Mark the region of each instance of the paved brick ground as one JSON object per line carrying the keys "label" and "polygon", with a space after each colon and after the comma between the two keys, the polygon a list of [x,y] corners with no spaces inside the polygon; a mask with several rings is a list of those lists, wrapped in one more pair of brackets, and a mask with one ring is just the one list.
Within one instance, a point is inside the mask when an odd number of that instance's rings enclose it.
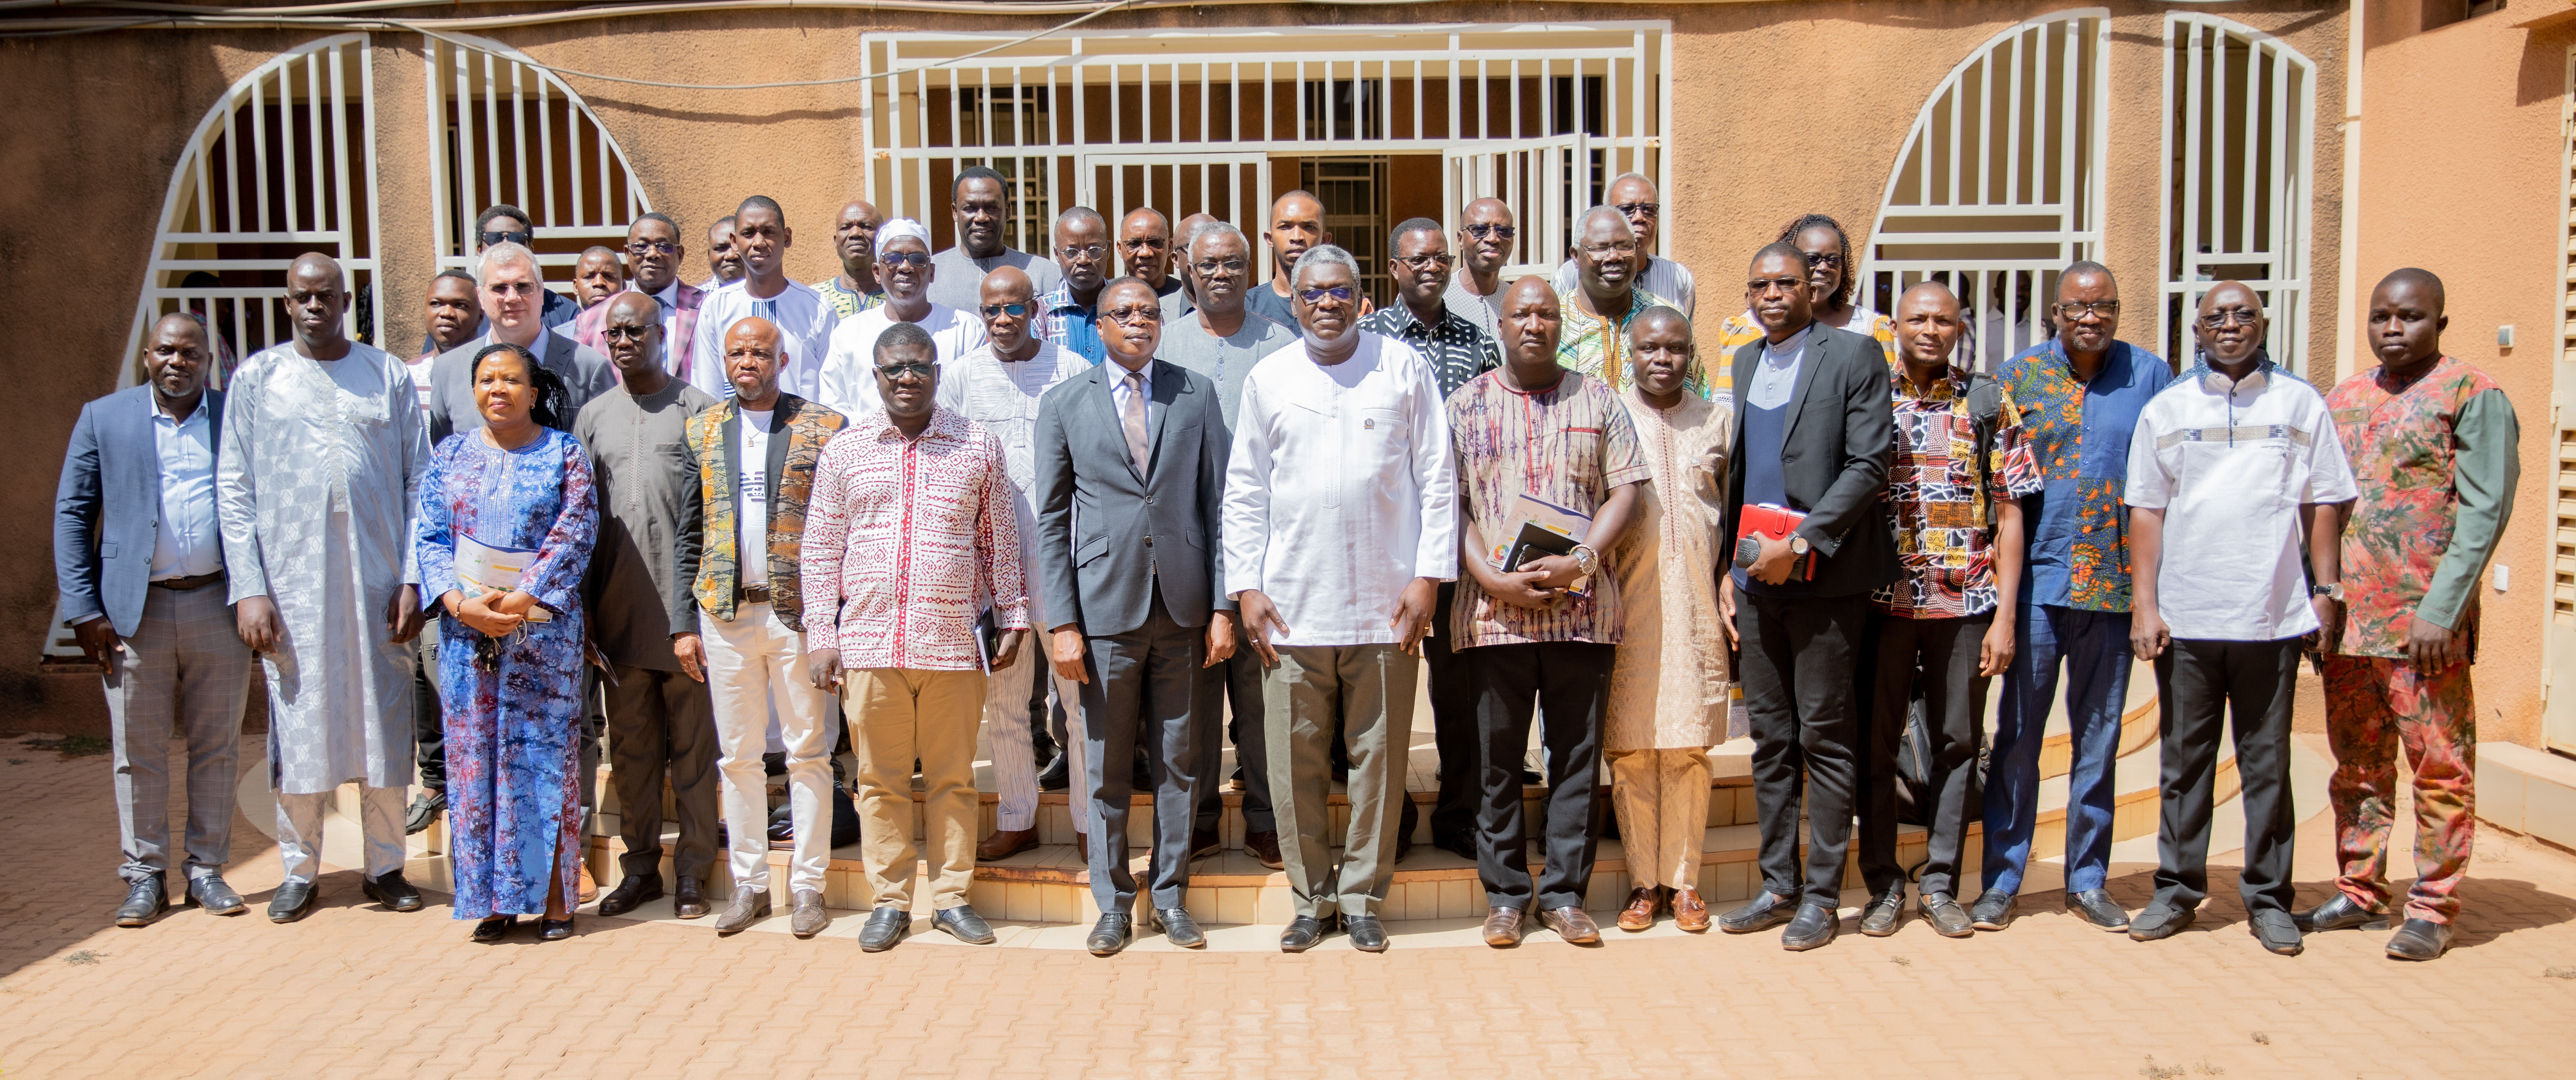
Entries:
{"label": "paved brick ground", "polygon": [[[2010,933],[1949,942],[1916,923],[1884,942],[1849,936],[1821,952],[1788,956],[1770,935],[1619,942],[1586,951],[1561,944],[1309,955],[1130,955],[1107,961],[1060,951],[909,948],[869,957],[852,944],[592,920],[572,942],[473,947],[443,907],[397,916],[360,902],[354,872],[327,876],[323,910],[292,928],[180,909],[147,930],[115,930],[114,821],[105,757],[65,760],[0,737],[0,1048],[0,1077],[145,1076],[933,1076],[2074,1076],[2543,1076],[2576,1074],[2576,980],[2545,973],[2576,966],[2576,858],[2489,832],[2478,852],[2460,947],[2436,965],[2400,965],[2380,957],[2378,934],[2327,934],[2296,960],[2263,955],[2246,935],[2229,876],[2195,932],[2152,947],[2077,927],[2043,894]],[[259,905],[279,877],[273,847],[241,821],[231,879]],[[2300,833],[2302,903],[2323,896],[2330,852],[2320,816]],[[2149,891],[2142,875],[2113,884],[2133,908]]]}

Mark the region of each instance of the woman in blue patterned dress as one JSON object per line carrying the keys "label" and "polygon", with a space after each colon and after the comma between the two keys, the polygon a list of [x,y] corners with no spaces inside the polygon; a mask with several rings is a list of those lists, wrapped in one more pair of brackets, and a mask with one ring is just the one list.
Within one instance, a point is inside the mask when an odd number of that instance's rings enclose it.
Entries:
{"label": "woman in blue patterned dress", "polygon": [[[520,915],[538,915],[541,941],[570,937],[578,860],[577,730],[585,635],[579,592],[598,526],[592,474],[579,442],[562,430],[569,403],[563,383],[519,346],[497,342],[476,354],[469,374],[483,427],[449,437],[435,449],[421,494],[416,537],[423,594],[442,611],[440,664],[449,785],[454,918],[478,920],[473,941],[498,942]],[[515,588],[480,590],[459,581],[457,552],[460,537],[516,555],[525,564]]]}

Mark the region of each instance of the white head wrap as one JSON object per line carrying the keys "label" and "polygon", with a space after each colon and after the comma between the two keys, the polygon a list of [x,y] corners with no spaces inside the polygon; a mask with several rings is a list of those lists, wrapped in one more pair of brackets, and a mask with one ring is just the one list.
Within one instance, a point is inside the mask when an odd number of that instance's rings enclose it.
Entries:
{"label": "white head wrap", "polygon": [[897,218],[886,221],[878,230],[875,239],[875,251],[881,257],[889,244],[895,240],[909,237],[918,240],[927,252],[931,244],[930,234],[924,225],[914,220],[906,218]]}

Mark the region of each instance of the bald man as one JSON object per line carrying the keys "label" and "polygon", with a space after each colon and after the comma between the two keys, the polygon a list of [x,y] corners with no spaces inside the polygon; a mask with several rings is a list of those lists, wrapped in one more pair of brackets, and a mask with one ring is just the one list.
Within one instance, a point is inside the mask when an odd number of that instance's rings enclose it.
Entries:
{"label": "bald man", "polygon": [[1322,204],[1313,194],[1297,189],[1280,196],[1274,203],[1262,235],[1271,247],[1275,264],[1269,282],[1247,288],[1246,303],[1248,310],[1282,326],[1295,327],[1299,323],[1291,301],[1290,283],[1296,263],[1309,249],[1332,244],[1332,233],[1325,227]]}
{"label": "bald man", "polygon": [[1116,240],[1121,263],[1127,276],[1135,277],[1153,288],[1159,300],[1180,291],[1182,287],[1179,277],[1173,273],[1174,228],[1162,212],[1150,207],[1139,207],[1130,211],[1121,221]]}
{"label": "bald man", "polygon": [[[1663,206],[1656,183],[1641,173],[1629,172],[1616,177],[1609,187],[1606,205],[1630,224],[1638,244],[1631,259],[1632,279],[1638,288],[1658,296],[1687,315],[1695,315],[1695,281],[1688,268],[1669,258],[1658,258],[1654,253],[1659,235]],[[1580,284],[1580,270],[1571,257],[1556,271],[1555,282],[1561,293],[1571,295]]]}
{"label": "bald man", "polygon": [[1054,228],[1054,256],[1063,281],[1060,285],[1041,294],[1037,301],[1038,334],[1092,364],[1102,363],[1107,355],[1097,320],[1096,304],[1110,266],[1106,221],[1093,209],[1077,205],[1058,216]]}
{"label": "bald man", "polygon": [[812,283],[840,320],[846,321],[885,302],[885,293],[876,273],[876,239],[885,217],[871,204],[863,200],[852,200],[841,208],[834,223],[833,244],[842,271],[835,276]]}
{"label": "bald man", "polygon": [[2368,341],[2380,365],[2344,380],[2327,398],[2343,444],[2350,449],[2359,497],[2346,508],[2342,538],[2344,624],[2324,663],[2328,731],[2338,766],[2330,785],[2341,871],[2333,898],[2298,917],[2304,931],[2384,927],[2390,916],[2386,853],[2397,799],[2396,753],[2404,749],[2414,786],[2416,878],[2385,953],[2396,960],[2432,960],[2446,952],[2460,907],[2456,894],[2474,843],[2475,702],[2470,674],[2478,632],[2477,584],[2510,518],[2519,475],[2518,420],[2504,392],[2489,375],[2442,352],[2446,294],[2439,277],[2411,267],[2390,273],[2374,290],[2367,314]]}
{"label": "bald man", "polygon": [[[1460,266],[1443,297],[1444,304],[1492,338],[1500,339],[1498,321],[1504,285],[1500,272],[1518,249],[1515,213],[1507,203],[1495,198],[1478,198],[1461,209],[1460,226],[1454,240]],[[1571,290],[1560,290],[1561,297]]]}

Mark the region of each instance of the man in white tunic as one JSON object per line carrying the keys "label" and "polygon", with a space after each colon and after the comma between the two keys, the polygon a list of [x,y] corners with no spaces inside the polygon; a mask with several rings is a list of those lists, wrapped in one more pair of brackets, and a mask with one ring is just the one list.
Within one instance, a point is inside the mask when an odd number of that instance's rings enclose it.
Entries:
{"label": "man in white tunic", "polygon": [[884,291],[884,302],[840,322],[831,333],[818,378],[816,401],[853,419],[871,414],[884,408],[876,382],[874,348],[879,336],[896,323],[916,323],[932,337],[937,362],[943,369],[935,405],[958,412],[964,402],[964,381],[955,374],[958,360],[984,344],[988,331],[975,312],[933,302],[927,296],[937,271],[930,256],[928,231],[916,221],[900,218],[886,222],[877,233],[875,271]]}
{"label": "man in white tunic", "polygon": [[419,910],[421,895],[403,879],[403,797],[413,773],[411,642],[424,622],[411,534],[414,494],[429,456],[423,412],[403,365],[376,348],[348,340],[342,322],[349,295],[337,261],[307,253],[288,270],[286,306],[292,318],[293,341],[261,351],[242,363],[231,385],[217,473],[218,513],[241,638],[261,655],[270,690],[269,753],[284,878],[268,911],[274,922],[295,922],[313,909],[325,805],[340,784],[359,781],[366,850],[364,893],[395,911]]}

